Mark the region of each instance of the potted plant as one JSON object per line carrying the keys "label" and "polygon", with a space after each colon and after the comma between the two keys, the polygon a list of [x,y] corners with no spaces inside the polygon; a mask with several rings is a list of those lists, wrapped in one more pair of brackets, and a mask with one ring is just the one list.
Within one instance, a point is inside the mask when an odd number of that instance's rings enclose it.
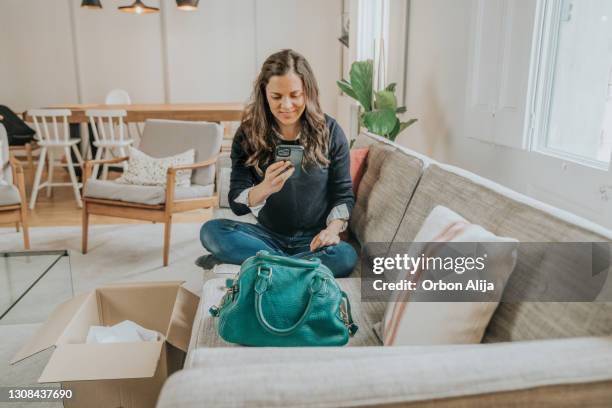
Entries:
{"label": "potted plant", "polygon": [[360,116],[360,126],[365,126],[370,132],[384,137],[392,141],[394,141],[399,133],[417,121],[417,119],[411,119],[406,122],[401,122],[397,115],[406,112],[406,107],[402,106],[398,107],[397,98],[395,94],[396,83],[388,84],[383,90],[373,91],[373,60],[366,60],[364,61],[357,61],[352,64],[349,74],[350,80],[343,79],[337,82],[340,89],[350,97],[354,99],[361,105],[362,109]]}

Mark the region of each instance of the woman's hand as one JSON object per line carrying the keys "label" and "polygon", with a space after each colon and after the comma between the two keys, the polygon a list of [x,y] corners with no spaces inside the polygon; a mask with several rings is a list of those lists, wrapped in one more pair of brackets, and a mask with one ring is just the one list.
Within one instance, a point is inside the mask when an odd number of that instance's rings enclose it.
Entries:
{"label": "woman's hand", "polygon": [[318,234],[314,237],[310,244],[310,250],[314,251],[319,248],[326,246],[337,245],[340,241],[339,232],[334,228],[328,228],[323,230]]}
{"label": "woman's hand", "polygon": [[295,170],[291,162],[289,161],[281,161],[271,164],[266,170],[265,175],[262,184],[266,185],[268,191],[272,194],[277,192],[281,190],[285,183],[291,176]]}
{"label": "woman's hand", "polygon": [[281,190],[286,182],[295,171],[290,161],[280,161],[272,164],[267,168],[264,176],[264,180],[252,189],[249,193],[249,206],[253,207],[260,204],[271,195]]}

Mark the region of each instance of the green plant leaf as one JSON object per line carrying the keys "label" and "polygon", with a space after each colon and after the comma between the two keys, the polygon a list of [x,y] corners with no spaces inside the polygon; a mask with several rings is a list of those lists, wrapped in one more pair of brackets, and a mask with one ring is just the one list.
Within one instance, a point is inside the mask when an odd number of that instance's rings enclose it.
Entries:
{"label": "green plant leaf", "polygon": [[349,75],[350,75],[350,83],[355,94],[355,98],[362,106],[365,112],[371,111],[372,93],[373,62],[372,60],[368,60],[364,61],[357,61],[352,64]]}
{"label": "green plant leaf", "polygon": [[393,129],[390,133],[387,138],[392,141],[396,141],[395,140],[400,131],[400,123],[399,119],[396,118],[396,121]]}
{"label": "green plant leaf", "polygon": [[394,110],[384,109],[386,110],[379,110],[367,112],[364,112],[363,119],[364,124],[369,131],[382,136],[387,137],[391,134],[398,120]]}
{"label": "green plant leaf", "polygon": [[389,83],[385,89],[386,91],[395,92],[396,86],[398,84],[394,83],[390,83],[390,85]]}
{"label": "green plant leaf", "polygon": [[375,93],[376,109],[379,110],[389,110],[396,111],[397,107],[397,101],[396,97],[394,93],[390,91],[380,91]]}
{"label": "green plant leaf", "polygon": [[388,138],[393,141],[395,141],[396,137],[405,129],[417,121],[417,119],[411,119],[407,122],[400,122],[399,119],[398,119],[393,130],[390,134]]}
{"label": "green plant leaf", "polygon": [[338,86],[345,94],[354,99],[357,99],[357,96],[354,91],[350,83],[343,79],[344,80],[337,81]]}
{"label": "green plant leaf", "polygon": [[400,133],[405,129],[415,123],[419,119],[414,118],[412,119],[411,119],[406,122],[401,122],[400,124],[400,128],[398,133]]}
{"label": "green plant leaf", "polygon": [[407,110],[406,106],[401,106],[396,109],[396,113],[399,114],[405,113]]}

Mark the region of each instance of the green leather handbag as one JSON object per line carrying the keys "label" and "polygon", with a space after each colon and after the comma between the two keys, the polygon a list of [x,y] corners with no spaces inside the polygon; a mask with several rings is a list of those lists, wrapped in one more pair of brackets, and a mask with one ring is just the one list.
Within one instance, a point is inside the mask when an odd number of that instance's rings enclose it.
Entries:
{"label": "green leather handbag", "polygon": [[358,329],[352,319],[348,297],[339,287],[330,270],[317,258],[308,260],[272,255],[265,251],[261,251],[244,262],[237,277],[226,281],[227,291],[219,306],[211,307],[210,314],[218,317],[218,333],[227,342],[250,346],[271,346],[280,347],[303,346],[338,346],[345,345]]}

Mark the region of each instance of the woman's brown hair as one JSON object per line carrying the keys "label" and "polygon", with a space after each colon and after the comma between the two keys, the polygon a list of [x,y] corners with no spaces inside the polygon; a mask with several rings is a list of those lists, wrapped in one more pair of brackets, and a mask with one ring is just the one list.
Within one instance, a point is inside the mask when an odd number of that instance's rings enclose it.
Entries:
{"label": "woman's brown hair", "polygon": [[262,167],[273,158],[276,141],[274,133],[277,126],[266,97],[266,87],[271,77],[284,75],[292,71],[301,78],[303,86],[305,99],[305,109],[300,119],[301,124],[300,143],[304,149],[304,155],[303,168],[308,164],[314,164],[325,166],[329,164],[327,156],[329,133],[324,114],[320,108],[318,86],[310,65],[302,55],[290,49],[286,49],[269,56],[263,64],[259,75],[255,82],[250,102],[247,106],[241,123],[241,127],[246,137],[244,147],[249,157],[246,162],[248,166],[253,166],[258,174],[263,174]]}

